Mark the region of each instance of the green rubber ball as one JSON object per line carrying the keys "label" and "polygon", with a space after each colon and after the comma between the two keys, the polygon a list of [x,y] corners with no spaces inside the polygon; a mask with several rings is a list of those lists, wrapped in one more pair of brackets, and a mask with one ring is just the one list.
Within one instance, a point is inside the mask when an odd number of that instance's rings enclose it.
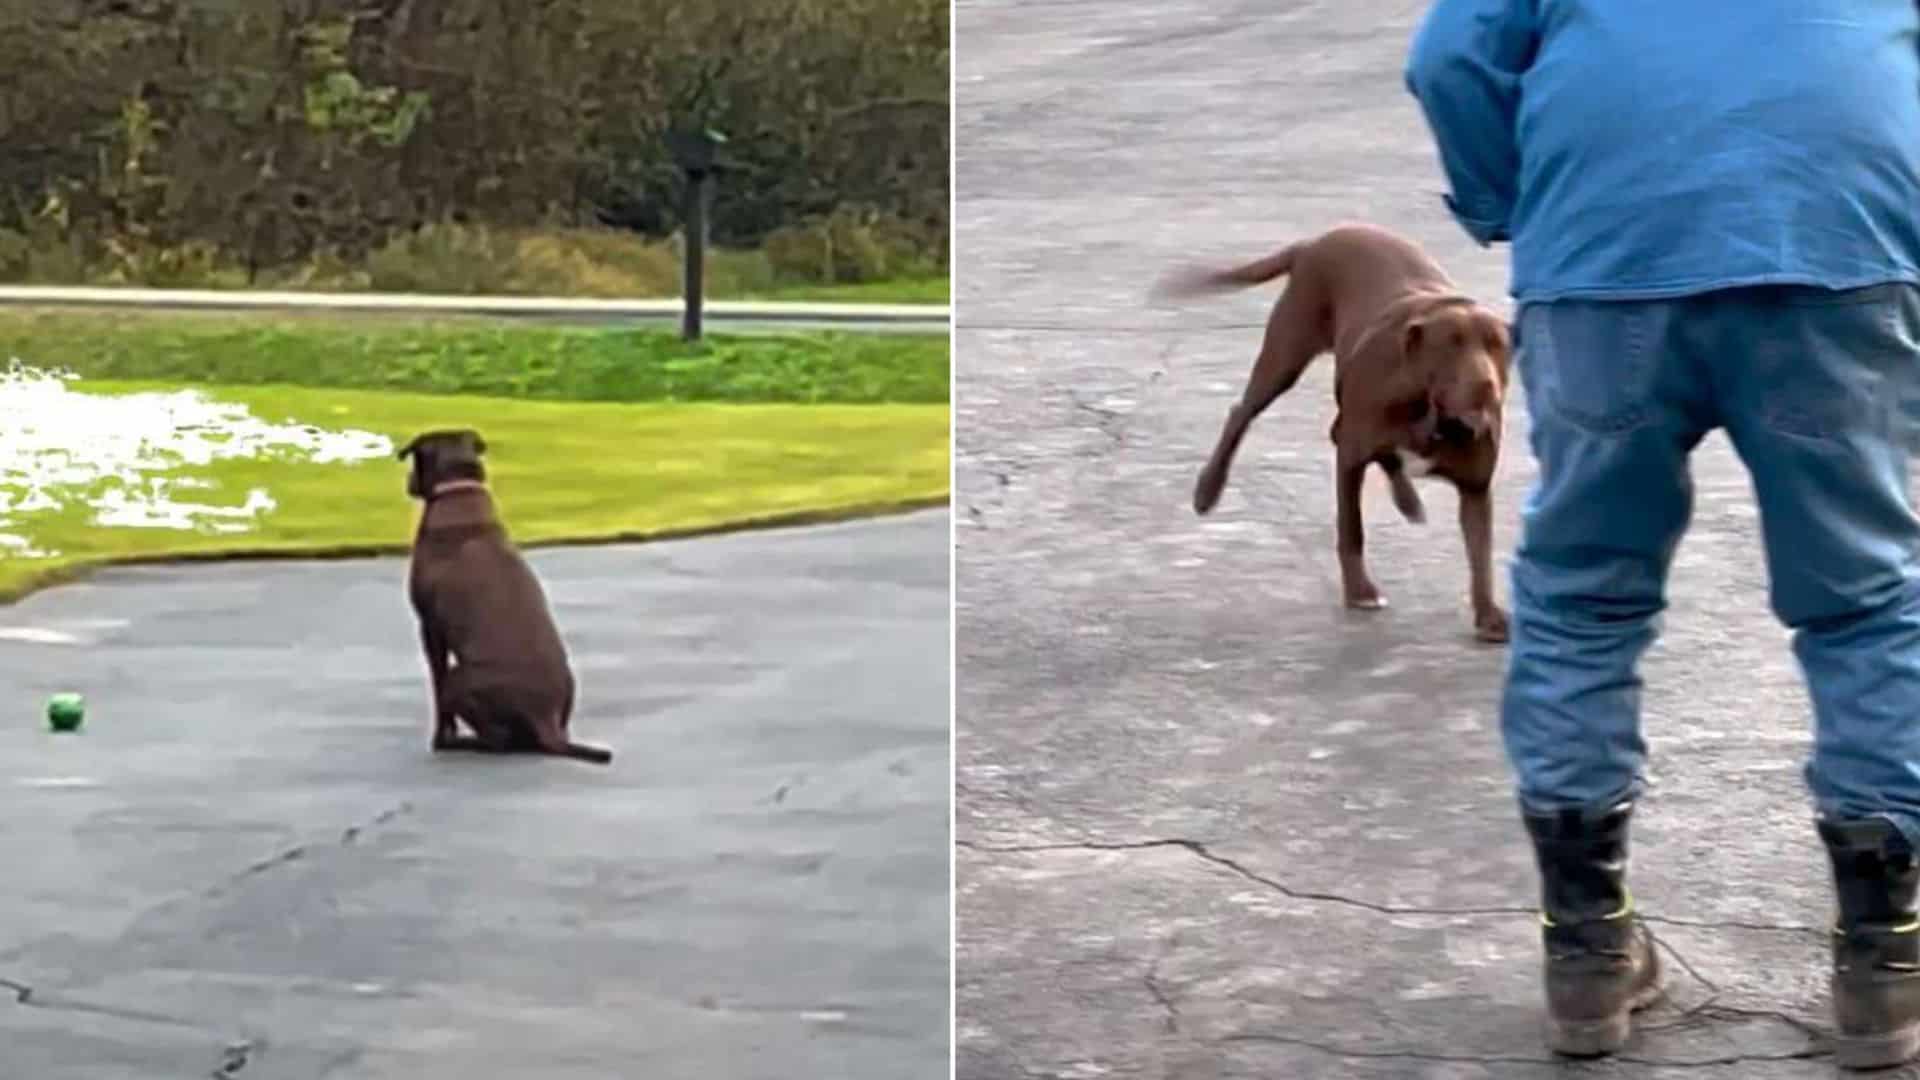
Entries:
{"label": "green rubber ball", "polygon": [[57,732],[73,732],[78,730],[84,722],[84,698],[78,693],[60,693],[52,696],[47,702],[47,718],[50,728]]}

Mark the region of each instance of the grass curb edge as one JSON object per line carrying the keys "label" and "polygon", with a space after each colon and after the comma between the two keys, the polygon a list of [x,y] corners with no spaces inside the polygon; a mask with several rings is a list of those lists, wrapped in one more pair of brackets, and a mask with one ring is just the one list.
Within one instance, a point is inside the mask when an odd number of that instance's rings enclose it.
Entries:
{"label": "grass curb edge", "polygon": [[[951,492],[933,496],[919,496],[745,516],[696,525],[550,538],[514,544],[523,550],[669,542],[749,532],[825,525],[883,518],[951,506]],[[0,609],[10,607],[40,591],[78,583],[97,572],[126,567],[184,565],[237,562],[344,561],[400,555],[409,552],[412,544],[395,542],[307,547],[296,545],[98,558],[54,567],[29,576],[16,586],[0,586]]]}

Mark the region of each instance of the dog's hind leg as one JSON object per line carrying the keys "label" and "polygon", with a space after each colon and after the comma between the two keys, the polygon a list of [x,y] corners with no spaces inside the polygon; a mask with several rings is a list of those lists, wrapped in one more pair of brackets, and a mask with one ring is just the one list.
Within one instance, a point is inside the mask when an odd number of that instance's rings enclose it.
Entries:
{"label": "dog's hind leg", "polygon": [[459,734],[456,727],[443,734],[437,733],[432,746],[435,751],[462,751],[486,753],[508,753],[514,751],[511,724],[503,723],[499,705],[489,694],[474,687],[459,668],[455,668],[448,682],[446,705],[449,716],[464,722],[475,733],[471,736]]}
{"label": "dog's hind leg", "polygon": [[432,749],[437,752],[455,752],[504,753],[497,744],[488,742],[476,736],[459,734],[436,739]]}
{"label": "dog's hind leg", "polygon": [[1289,285],[1272,309],[1262,346],[1240,400],[1230,411],[1208,463],[1201,472],[1193,492],[1194,512],[1204,515],[1213,510],[1227,482],[1231,462],[1251,422],[1281,395],[1293,387],[1313,360],[1332,346],[1330,321],[1322,305],[1309,299],[1297,281]]}

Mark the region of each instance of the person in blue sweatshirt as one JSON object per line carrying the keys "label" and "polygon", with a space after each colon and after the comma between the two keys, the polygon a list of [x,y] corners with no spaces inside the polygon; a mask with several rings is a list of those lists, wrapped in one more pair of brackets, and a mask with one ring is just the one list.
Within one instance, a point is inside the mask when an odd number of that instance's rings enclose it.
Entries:
{"label": "person in blue sweatshirt", "polygon": [[1775,614],[1788,628],[1811,695],[1816,737],[1804,774],[1838,894],[1830,976],[1838,1061],[1848,1067],[1892,1066],[1920,1055],[1920,906],[1920,524],[1908,494],[1909,419],[1920,396],[1920,17],[1914,0],[1436,0],[1418,28],[1405,75],[1436,141],[1453,217],[1479,244],[1509,243],[1517,348],[1539,476],[1528,495],[1512,571],[1512,643],[1499,721],[1541,880],[1548,1046],[1569,1055],[1609,1054],[1627,1040],[1631,1012],[1660,996],[1658,956],[1634,915],[1626,880],[1629,819],[1644,781],[1638,661],[1656,635],[1670,565],[1693,506],[1687,459],[1706,433],[1722,428],[1753,479]]}

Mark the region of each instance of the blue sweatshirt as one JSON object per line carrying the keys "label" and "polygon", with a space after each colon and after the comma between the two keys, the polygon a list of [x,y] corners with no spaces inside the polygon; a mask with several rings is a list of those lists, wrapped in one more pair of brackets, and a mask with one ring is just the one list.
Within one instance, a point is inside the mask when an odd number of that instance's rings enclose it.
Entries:
{"label": "blue sweatshirt", "polygon": [[1517,300],[1662,298],[1767,283],[1850,288],[1896,281],[1920,282],[1920,5],[1914,0],[1436,0],[1416,33],[1406,76],[1438,144],[1451,213],[1478,243],[1511,242],[1512,291]]}

